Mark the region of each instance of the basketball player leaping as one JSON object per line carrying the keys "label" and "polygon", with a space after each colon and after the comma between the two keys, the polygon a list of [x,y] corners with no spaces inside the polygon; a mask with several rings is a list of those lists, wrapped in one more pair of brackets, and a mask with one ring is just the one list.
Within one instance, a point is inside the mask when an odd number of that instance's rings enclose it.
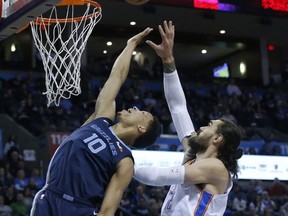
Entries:
{"label": "basketball player leaping", "polygon": [[110,75],[104,86],[98,96],[95,107],[95,111],[87,121],[79,128],[66,138],[57,150],[50,162],[47,175],[46,184],[42,190],[38,192],[34,199],[31,216],[88,216],[93,215],[104,216],[110,216],[114,215],[118,207],[124,191],[132,179],[134,168],[133,158],[129,146],[140,147],[145,147],[153,144],[158,135],[159,127],[159,122],[150,113],[138,110],[136,107],[117,113],[117,123],[113,125],[115,114],[115,99],[128,74],[132,53],[135,48],[145,36],[149,34],[153,29],[147,27],[144,31],[129,39],[126,46],[115,62]]}
{"label": "basketball player leaping", "polygon": [[203,215],[207,216],[218,215],[223,215],[227,204],[228,194],[232,187],[232,177],[237,176],[238,168],[237,160],[242,156],[243,151],[239,147],[241,137],[239,128],[234,124],[223,119],[214,120],[210,121],[209,125],[202,127],[196,132],[187,110],[185,97],[176,69],[173,55],[174,37],[175,32],[174,25],[170,22],[165,21],[163,27],[159,25],[159,31],[162,39],[162,43],[158,45],[150,41],[146,41],[156,52],[158,56],[162,59],[164,67],[164,92],[172,116],[173,122],[176,128],[178,137],[182,143],[186,151],[183,162],[183,166],[168,168],[146,167],[135,167],[135,172],[134,177],[143,183],[155,186],[171,185],[170,189],[163,204],[161,211],[161,216],[174,216]]}

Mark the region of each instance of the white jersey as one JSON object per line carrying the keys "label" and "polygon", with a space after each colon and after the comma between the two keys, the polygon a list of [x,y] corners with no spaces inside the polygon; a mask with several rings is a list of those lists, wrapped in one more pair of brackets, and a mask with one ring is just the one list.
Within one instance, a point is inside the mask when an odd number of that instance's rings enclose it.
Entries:
{"label": "white jersey", "polygon": [[161,212],[161,216],[223,216],[226,208],[229,193],[233,185],[232,179],[231,178],[229,186],[224,194],[211,194],[206,191],[201,189],[195,185],[172,185],[167,195],[163,204]]}

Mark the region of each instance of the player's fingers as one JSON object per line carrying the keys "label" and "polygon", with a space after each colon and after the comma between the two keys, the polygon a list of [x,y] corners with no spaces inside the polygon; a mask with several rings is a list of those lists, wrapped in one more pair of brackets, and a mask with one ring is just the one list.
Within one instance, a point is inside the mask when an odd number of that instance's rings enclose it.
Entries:
{"label": "player's fingers", "polygon": [[165,33],[161,25],[158,26],[159,32],[160,34],[162,39],[166,38],[165,37]]}
{"label": "player's fingers", "polygon": [[167,25],[167,28],[166,33],[170,35],[168,36],[172,36],[173,38],[175,31],[175,26],[174,26],[172,21],[169,21]]}
{"label": "player's fingers", "polygon": [[153,29],[153,28],[148,27],[143,31],[141,32],[142,36],[145,36],[149,34]]}
{"label": "player's fingers", "polygon": [[172,29],[174,26],[172,21],[169,21],[168,25],[169,29]]}
{"label": "player's fingers", "polygon": [[[163,23],[163,26],[166,33],[170,32],[169,31],[168,25],[166,19]],[[170,23],[169,22],[169,24],[170,24]]]}
{"label": "player's fingers", "polygon": [[149,40],[146,40],[146,42],[151,48],[156,49],[157,47],[157,45],[153,42]]}
{"label": "player's fingers", "polygon": [[169,27],[172,32],[174,33],[175,31],[175,24],[174,26],[172,21],[169,22]]}

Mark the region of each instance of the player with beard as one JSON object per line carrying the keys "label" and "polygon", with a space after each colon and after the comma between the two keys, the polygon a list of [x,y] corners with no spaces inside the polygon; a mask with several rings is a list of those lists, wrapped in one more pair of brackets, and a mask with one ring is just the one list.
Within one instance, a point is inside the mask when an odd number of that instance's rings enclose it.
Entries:
{"label": "player with beard", "polygon": [[145,184],[157,186],[171,185],[162,207],[161,214],[163,216],[173,215],[174,216],[203,215],[207,216],[214,215],[223,215],[226,208],[229,193],[233,185],[232,178],[237,177],[238,169],[238,165],[237,160],[242,156],[243,151],[239,146],[241,138],[240,130],[235,124],[223,119],[213,120],[206,126],[201,127],[196,133],[187,109],[185,96],[176,70],[173,53],[175,28],[171,21],[167,23],[165,20],[163,27],[159,24],[159,31],[162,39],[162,43],[157,45],[151,41],[146,41],[155,51],[162,60],[164,68],[164,91],[176,130],[179,139],[183,145],[186,152],[184,158],[182,166],[169,168],[149,167],[141,167],[135,166],[134,178]]}

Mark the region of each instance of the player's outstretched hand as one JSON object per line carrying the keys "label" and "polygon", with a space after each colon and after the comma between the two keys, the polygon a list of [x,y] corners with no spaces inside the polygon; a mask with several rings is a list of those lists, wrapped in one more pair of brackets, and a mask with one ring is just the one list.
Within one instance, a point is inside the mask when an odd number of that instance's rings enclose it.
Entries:
{"label": "player's outstretched hand", "polygon": [[149,27],[148,26],[145,30],[130,38],[127,42],[127,44],[131,43],[135,43],[136,45],[140,43],[144,37],[148,35],[153,29]]}
{"label": "player's outstretched hand", "polygon": [[172,22],[173,21],[166,22],[168,21],[164,21],[163,23],[163,27],[160,25],[158,26],[159,32],[161,36],[162,40],[161,44],[157,45],[151,41],[149,40],[146,41],[147,44],[151,46],[150,47],[154,49],[157,54],[162,60],[165,63],[170,63],[174,61],[173,54],[174,39],[175,31],[175,27]]}

